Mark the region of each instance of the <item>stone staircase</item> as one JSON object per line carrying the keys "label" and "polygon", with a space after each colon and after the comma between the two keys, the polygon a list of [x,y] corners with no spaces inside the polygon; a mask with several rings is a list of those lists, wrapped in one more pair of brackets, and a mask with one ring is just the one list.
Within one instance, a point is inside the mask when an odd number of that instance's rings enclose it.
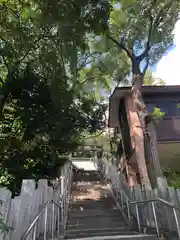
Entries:
{"label": "stone staircase", "polygon": [[74,181],[72,187],[72,197],[68,219],[67,227],[65,237],[65,239],[72,239],[101,240],[106,239],[110,240],[114,239],[118,239],[149,240],[153,240],[157,239],[156,235],[139,234],[136,229],[131,226],[129,226],[122,212],[118,209],[114,200],[109,186],[103,182],[98,173],[94,171],[86,171],[80,170],[75,175]]}

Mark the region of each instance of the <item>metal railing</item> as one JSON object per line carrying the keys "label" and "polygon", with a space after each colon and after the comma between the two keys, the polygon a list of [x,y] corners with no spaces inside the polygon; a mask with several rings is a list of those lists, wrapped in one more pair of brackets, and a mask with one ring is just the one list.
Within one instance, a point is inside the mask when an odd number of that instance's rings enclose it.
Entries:
{"label": "metal railing", "polygon": [[[141,226],[145,225],[152,228],[155,227],[156,229],[157,236],[160,236],[160,229],[168,230],[170,232],[175,232],[180,240],[180,223],[178,219],[178,215],[180,214],[180,209],[168,202],[162,199],[158,198],[154,199],[141,201],[130,202],[131,205],[135,205],[136,213],[136,217],[139,231],[142,231]],[[165,216],[168,217],[168,219],[167,223],[173,223],[173,226],[172,224],[168,224],[168,226],[165,225],[162,217],[164,217],[159,215],[160,212],[163,216],[162,211],[160,211],[160,208],[166,208],[163,210],[169,210],[167,211],[169,214]],[[150,219],[154,219],[153,224],[149,222]],[[144,213],[144,220],[142,217]],[[143,221],[146,221],[144,225]],[[151,211],[148,213],[149,209]],[[166,223],[166,218],[165,221]]]}
{"label": "metal railing", "polygon": [[102,159],[98,159],[98,166],[100,171],[108,181],[110,184],[114,195],[119,206],[123,211],[126,215],[129,223],[135,223],[140,233],[141,232],[146,229],[146,231],[155,229],[158,238],[163,232],[167,232],[175,236],[175,239],[180,239],[180,209],[172,204],[162,199],[158,198],[139,201],[133,201],[131,197],[132,190],[127,185],[123,180],[121,176],[119,176],[114,166],[111,165],[107,162]]}
{"label": "metal railing", "polygon": [[[64,228],[64,232],[66,227],[68,214],[71,191],[72,181],[73,170],[72,172],[73,167],[71,162],[69,161],[64,168],[61,173],[59,188],[60,188],[60,193],[59,197],[60,202],[55,200],[58,199],[58,196],[53,198],[55,201],[60,204],[61,208],[61,217]],[[58,190],[57,192],[59,192]]]}
{"label": "metal railing", "polygon": [[61,216],[62,216],[61,212],[61,206],[52,200],[48,200],[45,204],[35,218],[27,230],[21,238],[20,240],[27,240],[25,239],[31,240],[29,239],[35,240],[41,236],[43,240],[47,240],[49,236],[53,239],[56,237],[60,237],[63,232],[62,230],[63,226],[63,222]]}
{"label": "metal railing", "polygon": [[118,194],[116,194],[117,199],[120,203],[121,208],[126,214],[129,222],[131,222],[134,218],[136,221],[139,232],[143,232],[143,228],[155,229],[157,235],[159,238],[161,234],[164,230],[168,232],[174,233],[174,235],[178,236],[178,239],[180,239],[180,222],[179,218],[180,214],[180,208],[179,208],[164,200],[160,198],[146,200],[138,201],[130,201],[129,197],[122,191],[120,190]]}
{"label": "metal railing", "polygon": [[70,161],[66,163],[61,171],[61,176],[57,181],[57,182],[54,186],[53,199],[48,200],[33,220],[23,235],[20,240],[37,240],[40,236],[42,240],[47,240],[50,236],[52,239],[56,237],[60,237],[64,238],[64,237],[67,221],[69,206],[71,192],[72,180],[72,164]]}

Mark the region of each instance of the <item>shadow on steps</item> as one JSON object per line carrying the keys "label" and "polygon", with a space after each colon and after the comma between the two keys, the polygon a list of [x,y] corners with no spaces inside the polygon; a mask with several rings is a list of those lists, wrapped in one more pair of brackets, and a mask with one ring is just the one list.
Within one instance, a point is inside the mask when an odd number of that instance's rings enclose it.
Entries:
{"label": "shadow on steps", "polygon": [[119,209],[117,209],[115,201],[112,197],[112,193],[109,185],[105,184],[105,183],[100,176],[97,171],[92,171],[81,169],[76,168],[74,171],[74,181],[72,187],[72,202],[71,200],[65,239],[87,239],[93,236],[92,240],[109,239],[121,239],[156,240],[156,235],[150,236],[151,235],[145,236],[140,234],[134,229],[128,225]]}
{"label": "shadow on steps", "polygon": [[89,182],[100,181],[100,177],[97,171],[86,171],[82,169],[73,169],[73,181],[76,182]]}
{"label": "shadow on steps", "polygon": [[129,234],[130,228],[126,225],[121,213],[117,208],[114,200],[111,195],[111,191],[109,186],[105,184],[98,173],[94,171],[86,171],[77,169],[79,170],[74,171],[74,180],[72,188],[72,200],[70,206],[66,236],[66,238],[86,237],[95,236],[102,236],[122,234]]}

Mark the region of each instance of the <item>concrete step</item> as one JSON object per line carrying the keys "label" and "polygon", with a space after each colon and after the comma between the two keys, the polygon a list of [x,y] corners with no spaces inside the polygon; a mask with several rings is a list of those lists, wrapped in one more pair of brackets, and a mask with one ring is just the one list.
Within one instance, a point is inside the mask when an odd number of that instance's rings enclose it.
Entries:
{"label": "concrete step", "polygon": [[95,208],[93,209],[104,207],[104,208],[111,207],[111,208],[116,206],[116,204],[113,200],[107,199],[106,200],[102,199],[103,200],[99,199],[101,200],[92,201],[88,200],[81,203],[77,202],[78,203],[70,203],[70,207],[73,209],[77,209],[81,207],[86,208],[84,209],[90,208],[88,209]]}
{"label": "concrete step", "polygon": [[67,235],[69,236],[70,235],[78,236],[82,234],[88,236],[94,235],[98,235],[99,234],[103,236],[106,235],[110,235],[110,233],[117,233],[121,234],[122,233],[127,234],[132,233],[137,234],[137,232],[136,231],[132,231],[131,229],[124,226],[110,226],[108,227],[104,226],[104,227],[102,226],[94,228],[90,226],[88,228],[84,229],[77,227],[79,228],[73,229],[69,229],[68,227],[66,234]]}
{"label": "concrete step", "polygon": [[[94,172],[84,172],[82,171],[75,175],[77,182],[73,184],[72,189],[72,199],[78,198],[82,200],[71,201],[65,239],[88,240],[111,240],[115,239],[128,240],[132,239],[135,240],[157,240],[156,235],[150,235],[140,234],[135,230],[134,230],[127,225],[122,215],[121,211],[117,209],[116,204],[114,200],[111,195],[109,188],[102,180],[100,182],[101,176]],[[101,196],[100,199],[93,199],[95,195],[96,192],[98,192],[97,196]],[[94,182],[97,178],[99,182]],[[86,199],[91,197],[92,199]]]}
{"label": "concrete step", "polygon": [[65,238],[70,240],[72,239],[81,240],[132,240],[130,239],[135,240],[155,240],[159,239],[155,236],[157,235],[149,235],[139,234],[137,235],[117,235],[111,236],[113,235],[103,236],[96,236],[92,237],[78,238]]}
{"label": "concrete step", "polygon": [[118,222],[122,222],[120,223],[125,224],[124,220],[120,217],[122,216],[117,215],[119,216],[97,216],[95,220],[91,219],[93,218],[89,219],[89,217],[85,218],[74,218],[70,219],[69,217],[68,222],[68,224],[70,225],[79,224],[77,223],[82,224],[87,224],[85,225],[93,223],[96,224],[98,222],[109,222],[113,224],[113,223]]}
{"label": "concrete step", "polygon": [[97,219],[96,218],[104,216],[105,217],[117,217],[122,218],[121,212],[120,211],[115,209],[116,210],[100,211],[101,210],[96,211],[88,210],[80,212],[74,213],[70,212],[69,215],[69,219],[80,218],[93,218]]}
{"label": "concrete step", "polygon": [[[133,235],[134,236],[138,237],[138,239],[144,239],[142,237],[146,237],[145,239],[157,239],[155,238],[147,238],[150,235],[142,235],[141,234],[141,238],[138,235],[140,235],[136,232],[128,229],[121,229],[115,228],[111,229],[111,228],[109,229],[87,229],[87,231],[81,230],[73,231],[67,231],[65,239],[75,239],[82,238],[95,237],[116,236],[126,236],[130,237],[126,239],[131,239]],[[155,237],[155,235],[153,235],[153,237]]]}
{"label": "concrete step", "polygon": [[102,231],[104,232],[108,231],[106,232],[110,231],[108,232],[113,231],[111,232],[119,230],[120,231],[125,231],[130,232],[131,230],[130,228],[123,226],[115,226],[105,227],[101,226],[98,228],[99,227],[94,228],[90,226],[88,227],[90,228],[83,229],[79,228],[69,229],[69,227],[67,228],[67,232],[70,233],[79,233],[80,231],[80,234],[83,230],[83,233],[87,233],[98,232]]}
{"label": "concrete step", "polygon": [[115,201],[114,200],[109,198],[104,197],[96,200],[86,199],[83,201],[77,200],[73,202],[72,201],[72,205],[75,207],[82,206],[87,206],[96,205],[98,206],[102,204],[102,205],[106,204],[115,205]]}
{"label": "concrete step", "polygon": [[102,197],[96,200],[92,199],[78,200],[74,201],[73,204],[81,204],[81,205],[86,204],[90,204],[93,203],[91,204],[105,202],[107,201],[111,202],[115,202],[113,198],[110,196],[102,196]]}
{"label": "concrete step", "polygon": [[119,214],[117,214],[113,213],[115,214],[109,213],[110,214],[105,213],[107,214],[103,214],[95,215],[97,216],[82,214],[84,215],[69,215],[68,222],[75,221],[75,220],[80,221],[84,221],[89,219],[89,222],[96,221],[100,221],[104,219],[104,218],[115,219],[115,221],[118,220],[123,221],[122,218],[123,217]]}
{"label": "concrete step", "polygon": [[72,203],[71,202],[70,209],[74,210],[82,208],[87,209],[92,209],[107,208],[105,209],[110,208],[112,208],[116,206],[114,201],[111,199],[102,199],[95,201],[87,200],[83,202],[78,202],[80,201]]}
{"label": "concrete step", "polygon": [[81,232],[83,231],[75,232],[67,232],[66,235],[65,239],[70,239],[83,238],[94,237],[103,236],[101,237],[105,236],[122,235],[135,235],[138,233],[136,232],[130,232],[129,230],[113,229],[107,229],[109,230],[101,229],[102,230],[97,229],[97,231],[94,230],[90,232],[91,231],[87,232]]}
{"label": "concrete step", "polygon": [[[63,237],[57,238],[59,237],[52,239],[50,236],[46,239],[53,240],[58,240],[65,239],[72,240],[70,239],[83,240],[132,240],[130,239],[135,240],[157,240],[159,239],[155,236],[157,235],[149,235],[140,234],[136,235],[116,235],[100,236],[84,237],[86,238],[80,237],[79,238],[73,237],[69,237],[61,238]],[[43,235],[42,237],[38,238],[38,240],[44,240],[44,239]]]}
{"label": "concrete step", "polygon": [[92,222],[88,221],[84,222],[85,221],[80,221],[73,224],[69,224],[68,222],[67,228],[68,230],[81,229],[83,232],[83,229],[94,228],[92,229],[101,228],[107,228],[114,227],[125,228],[126,226],[124,222],[122,221],[118,221],[118,219],[115,221],[108,220],[104,219],[99,219],[102,221],[90,221]]}

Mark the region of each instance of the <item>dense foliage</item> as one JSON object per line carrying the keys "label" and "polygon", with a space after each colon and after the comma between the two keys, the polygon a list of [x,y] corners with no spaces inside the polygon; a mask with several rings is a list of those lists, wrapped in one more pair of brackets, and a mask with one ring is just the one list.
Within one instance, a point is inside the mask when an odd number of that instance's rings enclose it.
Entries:
{"label": "dense foliage", "polygon": [[[93,103],[91,99],[83,99],[82,103],[79,98],[79,105],[74,103],[72,93],[62,86],[60,99],[57,106],[53,103],[52,92],[47,82],[36,74],[27,70],[20,76],[14,76],[17,85],[10,94],[4,110],[4,118],[1,125],[1,166],[1,184],[7,184],[13,190],[14,181],[20,186],[22,178],[47,178],[55,176],[61,164],[63,164],[63,159],[59,157],[61,155],[75,150],[81,140],[81,134],[86,128],[90,131],[94,131],[99,128],[103,128],[103,122],[101,117],[104,111],[102,104],[96,109],[92,109]],[[93,121],[95,117],[98,121]]]}
{"label": "dense foliage", "polygon": [[169,186],[179,189],[180,187],[180,172],[173,171],[169,168],[168,167],[164,167],[163,170],[163,172],[167,179],[168,183]]}
{"label": "dense foliage", "polygon": [[16,194],[18,193],[23,178],[51,178],[57,175],[59,168],[67,158],[66,156],[77,148],[82,141],[82,134],[85,130],[92,133],[104,127],[104,112],[106,108],[105,104],[101,104],[101,98],[98,92],[103,83],[101,78],[99,82],[92,78],[97,73],[96,69],[93,70],[86,67],[89,62],[94,60],[93,56],[90,52],[88,45],[87,38],[88,34],[94,33],[97,34],[102,28],[106,28],[106,22],[109,12],[109,3],[104,3],[100,4],[96,1],[92,1],[87,2],[77,1],[24,1],[1,1],[0,4],[0,54],[1,58],[0,67],[0,115],[1,119],[0,130],[0,185],[6,186]]}

